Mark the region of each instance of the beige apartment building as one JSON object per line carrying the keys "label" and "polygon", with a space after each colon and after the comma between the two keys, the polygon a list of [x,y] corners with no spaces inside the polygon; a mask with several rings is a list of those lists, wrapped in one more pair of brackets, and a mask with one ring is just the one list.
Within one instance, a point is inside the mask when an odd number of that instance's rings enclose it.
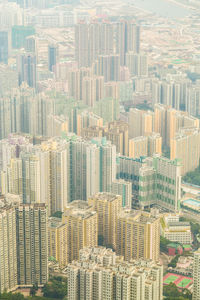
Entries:
{"label": "beige apartment building", "polygon": [[136,137],[129,140],[129,157],[132,158],[140,158],[142,156],[147,156],[148,154],[148,137],[142,136],[138,136],[140,137]]}
{"label": "beige apartment building", "polygon": [[[9,201],[9,199],[4,199],[6,198],[2,197],[0,199],[0,242],[1,240],[0,247],[0,293],[12,291],[12,290],[16,289],[17,285],[17,252],[16,229],[16,219],[15,206],[14,201]],[[19,205],[19,202],[16,203]]]}
{"label": "beige apartment building", "polygon": [[171,144],[170,159],[178,159],[182,165],[181,170],[181,174],[184,175],[188,172],[194,171],[199,165],[200,153],[200,130],[197,128],[189,128],[187,129],[183,129],[172,139],[171,140]]}
{"label": "beige apartment building", "polygon": [[128,125],[126,122],[120,121],[113,121],[115,122],[110,122],[105,129],[105,135],[109,141],[110,140],[116,147],[116,151],[122,155],[128,155],[128,147],[129,143],[128,136]]}
{"label": "beige apartment building", "polygon": [[154,154],[158,154],[162,155],[162,138],[159,133],[152,133],[152,134],[148,136],[148,156],[153,156]]}
{"label": "beige apartment building", "polygon": [[103,241],[103,244],[109,246],[109,245],[116,249],[117,244],[116,246],[117,240],[116,242],[117,224],[117,219],[121,210],[122,206],[122,196],[113,194],[111,193],[101,192],[103,193],[98,193],[93,196],[89,197],[88,202],[98,214],[98,235],[102,237]]}
{"label": "beige apartment building", "polygon": [[59,265],[61,268],[67,265],[68,261],[68,243],[67,236],[68,238],[67,229],[67,224],[64,224],[60,218],[50,217],[48,223],[48,256],[51,257],[55,258],[59,263]]}
{"label": "beige apartment building", "polygon": [[128,125],[126,122],[120,121],[114,121],[109,123],[104,127],[95,125],[93,126],[83,128],[81,132],[82,137],[87,139],[91,139],[94,137],[103,137],[105,136],[112,144],[116,146],[116,151],[122,155],[128,155],[128,147],[129,143],[128,136]]}
{"label": "beige apartment building", "polygon": [[153,116],[154,116],[153,112],[140,110],[136,108],[131,108],[129,112],[129,134],[129,138],[134,138],[140,136],[146,136],[150,135],[153,131]]}
{"label": "beige apartment building", "polygon": [[[79,259],[79,250],[85,247],[93,247],[97,245],[98,241],[98,218],[97,213],[86,201],[76,200],[66,206],[62,219],[62,223],[67,225],[66,226],[67,231],[62,230],[62,233],[65,234],[67,233],[67,247],[68,247],[67,251],[64,249],[67,253],[67,262],[71,262]],[[58,244],[58,248],[61,247],[61,243]],[[60,251],[60,249],[57,250]]]}
{"label": "beige apartment building", "polygon": [[117,227],[117,246],[116,251],[118,255],[124,255],[125,260],[129,261],[132,259],[139,259],[141,258],[146,259],[150,259],[155,261],[159,261],[160,249],[160,219],[154,217],[149,213],[142,211],[137,211],[126,209],[124,209],[121,213],[118,218]]}

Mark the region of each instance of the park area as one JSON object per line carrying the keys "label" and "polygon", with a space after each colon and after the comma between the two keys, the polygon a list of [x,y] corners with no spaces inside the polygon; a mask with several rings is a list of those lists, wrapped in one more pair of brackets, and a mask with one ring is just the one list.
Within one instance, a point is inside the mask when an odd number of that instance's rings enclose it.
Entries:
{"label": "park area", "polygon": [[169,285],[170,283],[174,283],[177,287],[181,289],[188,288],[193,282],[192,278],[191,278],[181,275],[170,273],[168,273],[164,276],[163,281],[164,285]]}

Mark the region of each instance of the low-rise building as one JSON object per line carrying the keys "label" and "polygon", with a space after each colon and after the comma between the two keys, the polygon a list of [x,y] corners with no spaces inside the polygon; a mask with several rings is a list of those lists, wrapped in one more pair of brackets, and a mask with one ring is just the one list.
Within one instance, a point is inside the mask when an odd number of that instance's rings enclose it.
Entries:
{"label": "low-rise building", "polygon": [[189,245],[193,242],[192,241],[191,227],[189,222],[181,222],[178,215],[167,215],[169,214],[165,215],[161,218],[161,235],[167,239],[173,242],[177,242],[183,245],[185,244]]}

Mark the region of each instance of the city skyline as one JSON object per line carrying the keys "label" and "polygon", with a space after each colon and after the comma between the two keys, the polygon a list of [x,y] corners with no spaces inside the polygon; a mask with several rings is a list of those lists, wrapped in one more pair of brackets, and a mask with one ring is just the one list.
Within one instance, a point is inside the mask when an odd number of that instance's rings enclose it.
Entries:
{"label": "city skyline", "polygon": [[199,47],[200,39],[199,27],[200,5],[198,0],[107,0],[0,0],[0,299],[22,300],[29,299],[28,295],[34,300],[56,299],[71,300],[199,300],[200,240],[200,63]]}

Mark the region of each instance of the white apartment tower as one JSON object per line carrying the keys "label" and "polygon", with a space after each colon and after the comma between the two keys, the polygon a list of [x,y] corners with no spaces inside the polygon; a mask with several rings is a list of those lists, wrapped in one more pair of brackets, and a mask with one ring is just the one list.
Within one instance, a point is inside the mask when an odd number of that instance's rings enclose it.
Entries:
{"label": "white apartment tower", "polygon": [[193,300],[197,300],[200,299],[200,249],[198,249],[194,254],[193,272],[193,293],[192,298]]}

